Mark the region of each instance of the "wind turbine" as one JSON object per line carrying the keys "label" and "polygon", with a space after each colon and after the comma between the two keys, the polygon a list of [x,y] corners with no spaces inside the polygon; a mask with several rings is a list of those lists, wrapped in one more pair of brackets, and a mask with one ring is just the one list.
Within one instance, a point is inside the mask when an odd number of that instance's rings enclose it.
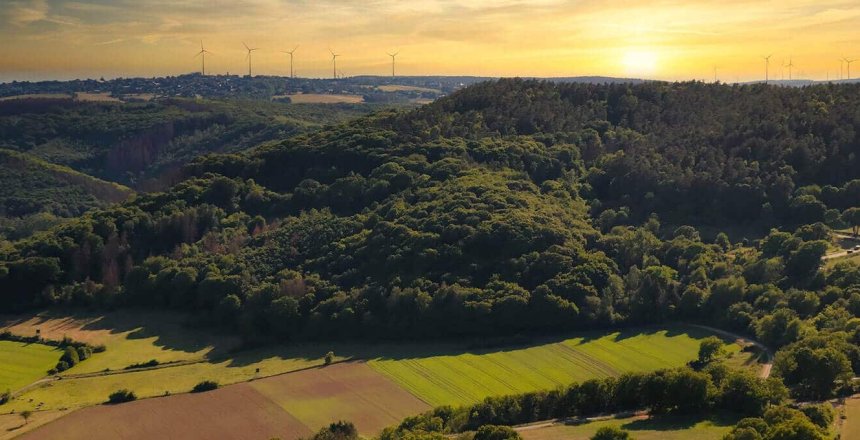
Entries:
{"label": "wind turbine", "polygon": [[299,46],[296,46],[293,50],[289,51],[282,51],[283,53],[288,54],[289,54],[290,58],[290,78],[294,78],[293,63],[293,55]]}
{"label": "wind turbine", "polygon": [[195,55],[195,59],[198,56],[202,56],[202,69],[201,71],[203,76],[205,76],[205,55],[212,52],[210,52],[204,49],[202,39],[201,42],[201,50]]}
{"label": "wind turbine", "polygon": [[392,77],[395,77],[395,59],[399,52],[396,52],[392,54],[390,53],[386,53],[391,57],[392,63]]}
{"label": "wind turbine", "polygon": [[250,77],[252,76],[251,65],[251,53],[254,51],[258,50],[258,48],[252,48],[248,47],[243,41],[243,46],[245,47],[247,51],[247,55],[246,57],[248,61],[249,67],[249,71],[248,76]]}
{"label": "wind turbine", "polygon": [[794,67],[792,58],[791,57],[789,63],[784,66],[789,68],[789,79],[791,82],[792,78],[792,71],[793,67]]}
{"label": "wind turbine", "polygon": [[772,54],[763,57],[766,63],[766,78],[765,83],[766,85],[769,81],[769,64],[770,58],[774,55]]}
{"label": "wind turbine", "polygon": [[336,80],[338,76],[337,73],[336,60],[339,55],[340,57],[340,54],[336,54],[330,49],[329,49],[332,56],[333,66],[333,78]]}
{"label": "wind turbine", "polygon": [[847,67],[846,74],[847,72],[847,80],[849,80],[851,79],[850,70],[851,63],[853,63],[855,61],[857,61],[857,59],[851,59],[845,58],[844,61],[846,63]]}

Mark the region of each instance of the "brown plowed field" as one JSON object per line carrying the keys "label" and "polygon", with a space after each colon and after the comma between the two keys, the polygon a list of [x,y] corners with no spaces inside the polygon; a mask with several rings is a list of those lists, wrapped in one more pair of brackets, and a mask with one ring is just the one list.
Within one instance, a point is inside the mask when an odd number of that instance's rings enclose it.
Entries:
{"label": "brown plowed field", "polygon": [[287,374],[253,382],[252,386],[315,431],[337,420],[345,420],[353,422],[362,434],[377,434],[385,427],[399,423],[404,418],[428,410],[430,406],[363,362],[348,362]]}
{"label": "brown plowed field", "polygon": [[334,421],[345,420],[354,422],[362,434],[375,435],[385,427],[400,422],[403,418],[428,410],[429,406],[362,362],[349,362],[270,377],[252,382],[230,385],[214,391],[196,394],[181,394],[116,405],[101,405],[78,410],[23,435],[21,439],[61,438],[65,440],[89,440],[210,439],[221,438],[258,440],[277,437],[286,440],[304,437]]}

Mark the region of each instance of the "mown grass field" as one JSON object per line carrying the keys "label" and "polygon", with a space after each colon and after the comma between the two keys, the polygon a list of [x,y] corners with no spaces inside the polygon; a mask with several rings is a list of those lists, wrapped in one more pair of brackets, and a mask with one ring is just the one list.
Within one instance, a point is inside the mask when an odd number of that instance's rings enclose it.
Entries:
{"label": "mown grass field", "polygon": [[95,345],[103,345],[108,349],[69,370],[63,375],[74,375],[112,370],[121,370],[135,363],[143,363],[154,359],[161,363],[200,360],[226,352],[238,345],[238,338],[213,334],[206,330],[185,327],[186,316],[174,313],[139,311],[123,311],[104,314],[91,314],[85,313],[70,315],[44,313],[33,315],[0,318],[0,331],[6,331],[25,336],[34,336],[38,330],[43,338],[57,340],[67,336],[75,340]]}
{"label": "mown grass field", "polygon": [[839,409],[837,418],[835,422],[835,429],[840,436],[840,440],[860,440],[860,396],[856,395],[846,399],[844,404]]}
{"label": "mown grass field", "polygon": [[50,346],[39,344],[33,344],[9,341],[0,341],[0,393],[9,390],[14,391],[26,386],[47,375],[47,371],[56,365],[61,355],[60,351]]}
{"label": "mown grass field", "polygon": [[607,426],[615,426],[629,431],[632,437],[637,440],[719,440],[732,429],[733,425],[739,421],[737,417],[730,415],[705,418],[676,417],[672,416],[649,418],[645,416],[639,416],[627,418],[602,420],[578,425],[556,425],[532,429],[524,429],[519,432],[525,440],[586,440],[591,438],[600,427]]}
{"label": "mown grass field", "polygon": [[[615,376],[625,372],[649,371],[681,366],[696,358],[700,339],[711,335],[706,331],[689,327],[674,327],[669,329],[639,330],[605,333],[593,333],[573,338],[523,347],[420,357],[381,358],[370,361],[370,365],[431,405],[465,405],[479,401],[488,396],[514,394],[552,388],[597,377]],[[726,350],[735,355],[740,351],[739,345],[727,343]]]}

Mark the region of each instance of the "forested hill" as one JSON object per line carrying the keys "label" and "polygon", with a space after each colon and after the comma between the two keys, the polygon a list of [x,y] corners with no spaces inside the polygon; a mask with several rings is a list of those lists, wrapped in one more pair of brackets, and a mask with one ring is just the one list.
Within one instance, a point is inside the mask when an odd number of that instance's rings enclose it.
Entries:
{"label": "forested hill", "polygon": [[[635,85],[556,84],[504,79],[469,87],[433,104],[410,111],[379,113],[243,153],[204,156],[185,167],[184,180],[166,192],[143,195],[120,206],[96,211],[42,234],[0,247],[0,310],[14,310],[58,304],[192,309],[202,320],[234,329],[250,339],[443,336],[471,334],[505,334],[691,319],[752,334],[775,348],[804,342],[842,355],[848,366],[860,372],[860,330],[849,322],[860,309],[860,269],[844,262],[824,271],[821,259],[827,248],[831,229],[860,224],[858,168],[860,85],[799,88],[651,83]],[[702,227],[749,231],[744,243],[721,234],[703,239],[698,230]]]}

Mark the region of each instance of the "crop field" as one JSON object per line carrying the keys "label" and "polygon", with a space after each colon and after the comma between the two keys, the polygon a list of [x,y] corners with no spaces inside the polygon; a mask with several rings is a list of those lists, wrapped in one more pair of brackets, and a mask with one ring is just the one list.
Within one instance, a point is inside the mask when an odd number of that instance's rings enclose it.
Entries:
{"label": "crop field", "polygon": [[37,94],[25,94],[2,97],[0,97],[0,101],[11,101],[23,99],[72,99],[72,95],[68,94],[60,93],[39,93]]}
{"label": "crop field", "polygon": [[185,316],[180,314],[134,311],[102,314],[55,315],[46,313],[35,315],[0,318],[0,331],[7,330],[15,334],[26,336],[36,335],[36,330],[44,339],[59,340],[66,336],[74,340],[96,345],[105,345],[107,349],[67,371],[64,375],[75,375],[112,370],[120,370],[132,364],[146,362],[154,359],[161,363],[194,360],[199,360],[225,352],[237,346],[238,338],[210,334],[204,330],[190,329],[184,326]]}
{"label": "crop field", "polygon": [[78,439],[125,439],[177,438],[188,439],[239,438],[259,439],[274,438],[292,439],[305,436],[336,420],[352,420],[363,434],[376,434],[387,426],[395,424],[404,418],[429,409],[427,405],[361,362],[348,362],[229,386],[210,392],[195,394],[180,394],[162,398],[146,399],[119,405],[100,405],[74,411],[56,421],[23,435],[23,439],[51,438]]}
{"label": "crop field", "polygon": [[324,104],[347,103],[362,103],[364,100],[362,96],[354,95],[315,94],[295,94],[291,95],[284,95],[290,98],[292,104]]}
{"label": "crop field", "polygon": [[638,440],[685,440],[689,439],[704,440],[719,440],[732,429],[733,425],[737,423],[738,419],[732,416],[705,418],[676,417],[672,416],[649,418],[645,416],[637,416],[627,418],[609,419],[576,425],[566,425],[562,424],[545,427],[533,428],[521,428],[519,432],[525,440],[586,440],[591,438],[600,427],[607,426],[615,426],[629,431],[632,437]]}
{"label": "crop field", "polygon": [[77,92],[79,93],[75,93],[75,100],[79,101],[94,102],[112,102],[117,103],[122,102],[121,100],[112,96],[109,92],[97,93]]}
{"label": "crop field", "polygon": [[135,440],[172,438],[177,439],[212,439],[219,438],[264,439],[271,438],[294,439],[311,433],[306,427],[247,384],[239,384],[206,393],[177,395],[166,398],[148,399],[117,405],[100,405],[72,412],[50,423],[22,435],[21,439],[63,438],[69,440]]}
{"label": "crop field", "polygon": [[428,410],[429,406],[387,378],[361,362],[348,362],[320,368],[311,369],[252,382],[251,386],[283,408],[314,432],[336,420],[351,420],[362,433],[378,433],[382,428],[399,423],[403,418]]}
{"label": "crop field", "polygon": [[[666,330],[636,331],[595,334],[526,347],[421,357],[379,358],[368,362],[372,367],[388,376],[418,397],[432,405],[463,405],[477,402],[487,396],[513,394],[551,388],[597,377],[615,376],[625,372],[647,371],[681,366],[696,358],[700,339],[709,335],[705,330],[684,327]],[[737,344],[727,344],[727,350],[735,354],[741,349]]]}
{"label": "crop field", "polygon": [[437,89],[428,88],[411,86],[399,85],[382,85],[377,87],[380,91],[387,92],[396,92],[400,91],[413,92],[411,91],[418,92],[441,93],[441,90]]}
{"label": "crop field", "polygon": [[47,375],[47,371],[55,366],[61,356],[61,352],[50,346],[39,344],[35,344],[7,341],[0,341],[0,392],[19,389]]}

